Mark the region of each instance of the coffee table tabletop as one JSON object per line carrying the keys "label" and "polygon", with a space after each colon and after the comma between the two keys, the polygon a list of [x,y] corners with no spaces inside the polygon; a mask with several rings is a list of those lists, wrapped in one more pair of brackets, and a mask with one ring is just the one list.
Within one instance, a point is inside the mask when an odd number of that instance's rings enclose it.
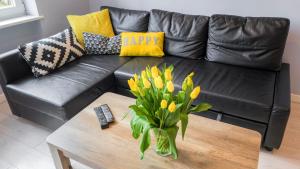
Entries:
{"label": "coffee table tabletop", "polygon": [[[46,139],[48,144],[57,169],[67,169],[72,168],[69,159],[73,159],[92,168],[99,169],[171,169],[175,168],[182,169],[256,169],[258,164],[261,136],[257,132],[194,115],[190,115],[189,122],[184,141],[181,139],[180,132],[177,137],[178,159],[175,160],[170,157],[162,157],[156,154],[154,150],[154,142],[152,141],[152,146],[146,151],[144,159],[140,161],[139,142],[132,137],[129,123],[130,117],[122,120],[124,113],[129,111],[128,105],[134,104],[135,100],[127,97],[112,93],[105,93],[57,130]],[[101,130],[100,125],[93,108],[102,104],[108,104],[115,118],[115,122],[110,125],[108,129]]]}

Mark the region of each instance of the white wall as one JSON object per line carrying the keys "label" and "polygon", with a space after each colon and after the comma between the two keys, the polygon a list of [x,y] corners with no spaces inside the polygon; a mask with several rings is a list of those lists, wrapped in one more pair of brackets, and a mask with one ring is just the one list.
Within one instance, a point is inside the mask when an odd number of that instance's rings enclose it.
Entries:
{"label": "white wall", "polygon": [[98,10],[100,5],[108,5],[118,7],[133,9],[146,10],[155,9],[162,9],[190,14],[196,14],[207,15],[209,16],[213,14],[229,14],[245,16],[262,16],[285,17],[289,18],[291,20],[291,24],[290,31],[286,47],[284,58],[284,62],[287,62],[291,64],[291,74],[292,92],[296,94],[300,94],[300,24],[300,1],[298,0],[226,0],[90,0],[90,11],[94,11]]}
{"label": "white wall", "polygon": [[83,14],[88,13],[89,9],[89,2],[86,0],[36,0],[36,4],[40,15],[42,15],[46,18],[42,19],[44,20],[24,24],[11,27],[3,29],[0,29],[0,53],[2,53],[12,49],[15,49],[18,45],[40,39],[51,35],[63,30],[69,26],[66,19],[66,14]]}

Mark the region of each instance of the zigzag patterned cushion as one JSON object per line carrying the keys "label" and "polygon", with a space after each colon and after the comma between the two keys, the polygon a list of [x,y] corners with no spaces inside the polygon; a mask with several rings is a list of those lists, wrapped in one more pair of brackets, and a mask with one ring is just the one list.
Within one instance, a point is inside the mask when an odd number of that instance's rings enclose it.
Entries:
{"label": "zigzag patterned cushion", "polygon": [[103,55],[106,54],[118,54],[120,53],[121,45],[121,35],[119,35],[112,37],[111,38],[96,34],[84,32],[83,34],[85,45],[85,49],[88,55],[89,54]]}
{"label": "zigzag patterned cushion", "polygon": [[19,50],[23,57],[27,62],[30,66],[35,77],[38,77],[46,75],[56,69],[71,61],[75,60],[75,59],[80,57],[85,54],[83,47],[78,43],[74,34],[70,28],[60,33],[57,34],[48,38],[43,39],[38,41],[29,43],[25,45],[19,46]]}

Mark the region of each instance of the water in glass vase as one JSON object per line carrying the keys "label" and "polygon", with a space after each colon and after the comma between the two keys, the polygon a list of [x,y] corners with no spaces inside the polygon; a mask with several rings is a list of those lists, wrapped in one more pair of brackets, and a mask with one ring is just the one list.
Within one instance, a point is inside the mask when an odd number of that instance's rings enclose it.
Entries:
{"label": "water in glass vase", "polygon": [[168,133],[163,129],[157,128],[155,128],[153,129],[154,133],[156,142],[155,149],[156,153],[161,156],[168,156],[172,154],[170,145]]}

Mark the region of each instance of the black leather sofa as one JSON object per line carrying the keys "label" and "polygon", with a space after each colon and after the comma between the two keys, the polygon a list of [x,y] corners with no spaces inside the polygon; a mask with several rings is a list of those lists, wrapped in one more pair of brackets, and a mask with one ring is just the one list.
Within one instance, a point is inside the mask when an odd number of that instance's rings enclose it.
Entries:
{"label": "black leather sofa", "polygon": [[127,80],[135,73],[139,72],[148,65],[155,65],[172,64],[176,67],[174,73],[175,89],[179,89],[184,77],[192,71],[196,73],[194,80],[196,84],[200,84],[202,88],[202,96],[195,102],[206,101],[213,105],[212,110],[199,114],[209,118],[255,130],[262,134],[262,145],[268,149],[279,148],[284,134],[290,111],[290,86],[289,65],[281,62],[289,27],[289,20],[282,18],[262,18],[242,17],[223,15],[204,16],[186,15],[158,10],[146,11],[140,11],[121,9],[110,7],[102,7],[109,8],[114,30],[116,34],[126,31],[144,32],[149,31],[165,31],[165,57],[161,58],[145,57],[121,57],[113,55],[91,56],[85,56],[64,66],[58,70],[46,76],[39,78],[34,78],[29,67],[16,49],[0,56],[0,73],[1,86],[13,113],[18,116],[26,118],[53,129],[57,128],[106,91],[116,92],[124,95],[131,96],[128,90]]}

